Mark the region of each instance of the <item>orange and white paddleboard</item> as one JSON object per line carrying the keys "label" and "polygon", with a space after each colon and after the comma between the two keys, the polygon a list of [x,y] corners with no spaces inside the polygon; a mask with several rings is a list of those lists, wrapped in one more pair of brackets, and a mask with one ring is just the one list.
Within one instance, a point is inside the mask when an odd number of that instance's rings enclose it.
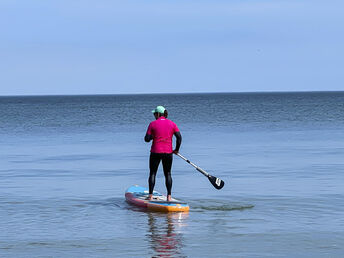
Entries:
{"label": "orange and white paddleboard", "polygon": [[148,200],[149,191],[147,188],[135,185],[128,188],[125,193],[125,197],[127,202],[133,205],[146,209],[150,211],[167,212],[189,212],[189,205],[186,203],[176,199],[172,198],[172,201],[167,201],[165,196],[155,191],[153,193],[153,200]]}

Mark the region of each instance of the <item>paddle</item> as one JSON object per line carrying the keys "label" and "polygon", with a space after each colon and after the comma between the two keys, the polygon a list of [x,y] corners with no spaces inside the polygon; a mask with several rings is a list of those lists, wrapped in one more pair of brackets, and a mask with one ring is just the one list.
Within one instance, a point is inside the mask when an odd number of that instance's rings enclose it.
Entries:
{"label": "paddle", "polygon": [[198,171],[208,178],[211,183],[215,188],[219,190],[220,189],[224,186],[224,181],[223,181],[220,179],[211,175],[205,171],[201,168],[196,165],[186,158],[179,153],[174,153],[178,156],[194,167],[195,167],[197,171]]}

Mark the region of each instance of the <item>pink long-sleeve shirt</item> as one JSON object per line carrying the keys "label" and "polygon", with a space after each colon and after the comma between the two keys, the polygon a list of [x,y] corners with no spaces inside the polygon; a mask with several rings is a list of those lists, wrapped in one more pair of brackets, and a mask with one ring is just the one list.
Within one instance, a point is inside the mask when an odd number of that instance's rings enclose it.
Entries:
{"label": "pink long-sleeve shirt", "polygon": [[154,153],[171,153],[173,152],[172,145],[172,138],[175,132],[179,132],[179,130],[176,124],[172,121],[164,117],[160,117],[156,120],[151,122],[148,127],[147,132],[147,134],[151,135],[153,139],[153,142],[151,148],[151,152]]}

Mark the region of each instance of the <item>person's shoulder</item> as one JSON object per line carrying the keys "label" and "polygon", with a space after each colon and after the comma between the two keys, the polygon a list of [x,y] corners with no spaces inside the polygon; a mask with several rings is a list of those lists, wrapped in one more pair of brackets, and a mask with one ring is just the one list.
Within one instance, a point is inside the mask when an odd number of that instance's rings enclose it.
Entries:
{"label": "person's shoulder", "polygon": [[154,120],[150,122],[149,125],[149,126],[153,126],[156,122],[158,120]]}

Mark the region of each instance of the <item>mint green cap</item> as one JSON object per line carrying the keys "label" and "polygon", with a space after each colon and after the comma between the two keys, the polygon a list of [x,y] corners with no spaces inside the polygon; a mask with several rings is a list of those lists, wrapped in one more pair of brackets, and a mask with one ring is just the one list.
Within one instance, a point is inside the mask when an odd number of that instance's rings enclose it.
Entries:
{"label": "mint green cap", "polygon": [[159,113],[164,114],[165,110],[166,109],[162,106],[157,106],[153,111],[152,109],[152,113]]}

